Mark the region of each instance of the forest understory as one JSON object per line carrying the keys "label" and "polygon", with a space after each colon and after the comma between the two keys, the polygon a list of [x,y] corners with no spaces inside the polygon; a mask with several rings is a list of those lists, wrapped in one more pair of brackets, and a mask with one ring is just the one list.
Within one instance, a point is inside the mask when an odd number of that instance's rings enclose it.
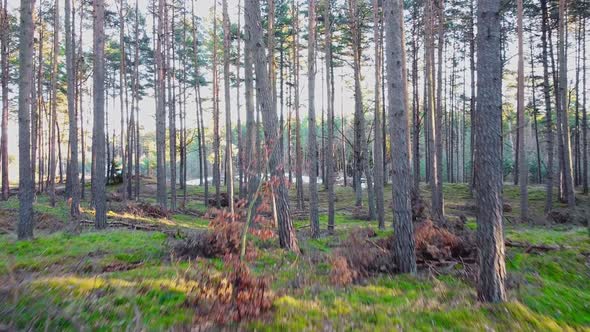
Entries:
{"label": "forest understory", "polygon": [[[187,188],[188,201],[174,214],[165,213],[155,206],[153,179],[143,177],[141,202],[121,202],[117,193],[120,186],[108,186],[108,229],[95,232],[88,200],[81,203],[81,223],[69,222],[68,202],[60,199],[53,209],[46,194],[38,196],[34,206],[36,218],[35,240],[17,242],[14,230],[18,207],[16,195],[0,203],[0,303],[0,330],[78,330],[86,328],[93,330],[327,330],[494,330],[501,331],[532,330],[543,331],[588,330],[590,325],[590,241],[587,222],[590,217],[590,198],[585,195],[577,195],[577,209],[567,210],[566,205],[556,202],[554,211],[544,216],[545,191],[543,187],[529,186],[530,224],[519,223],[519,188],[508,184],[504,188],[504,202],[508,301],[501,304],[484,304],[477,301],[476,286],[477,268],[474,244],[475,215],[473,200],[466,184],[444,184],[447,226],[434,226],[428,220],[429,204],[414,202],[415,215],[423,216],[424,220],[415,221],[418,272],[416,276],[395,274],[395,268],[379,261],[391,252],[392,228],[378,229],[377,222],[364,220],[363,212],[353,208],[354,194],[351,188],[336,188],[336,221],[333,235],[326,230],[327,192],[319,189],[321,236],[311,240],[307,211],[292,211],[301,254],[280,249],[274,226],[260,218],[248,233],[246,259],[237,261],[242,222],[220,223],[228,215],[202,204],[203,189],[194,185]],[[198,252],[202,238],[219,251]],[[428,201],[429,191],[421,186],[422,201]],[[462,246],[460,254],[454,251],[458,245]],[[264,202],[259,213],[264,215]],[[290,197],[297,194],[292,187]]]}

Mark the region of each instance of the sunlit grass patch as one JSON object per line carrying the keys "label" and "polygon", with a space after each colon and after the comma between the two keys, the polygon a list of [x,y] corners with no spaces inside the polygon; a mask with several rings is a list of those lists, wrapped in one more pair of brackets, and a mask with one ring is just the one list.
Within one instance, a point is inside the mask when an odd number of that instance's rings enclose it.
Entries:
{"label": "sunlit grass patch", "polygon": [[61,232],[26,241],[17,241],[9,236],[0,237],[0,275],[9,271],[7,270],[42,271],[54,265],[84,270],[86,265],[98,264],[102,266],[113,263],[136,263],[142,261],[156,261],[164,255],[164,244],[166,237],[163,233],[151,233],[138,231],[120,230],[112,231],[84,232],[79,235],[72,235]]}
{"label": "sunlit grass patch", "polygon": [[26,294],[20,298],[14,309],[18,313],[16,327],[25,328],[41,329],[46,326],[53,330],[78,330],[78,326],[84,326],[93,329],[113,330],[140,329],[147,327],[151,330],[169,329],[175,326],[181,326],[189,323],[195,312],[185,305],[187,294],[199,285],[177,279],[143,279],[132,281],[108,277],[89,277],[65,276],[38,279],[31,284]]}

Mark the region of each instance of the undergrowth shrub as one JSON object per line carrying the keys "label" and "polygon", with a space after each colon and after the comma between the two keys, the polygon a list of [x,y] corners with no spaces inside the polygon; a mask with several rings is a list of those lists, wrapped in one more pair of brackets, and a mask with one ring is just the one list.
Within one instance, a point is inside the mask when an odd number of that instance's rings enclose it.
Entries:
{"label": "undergrowth shrub", "polygon": [[449,259],[452,257],[459,257],[463,251],[464,246],[462,241],[459,237],[445,229],[437,226],[430,220],[426,220],[416,225],[414,232],[416,254],[419,259],[426,260],[434,260]]}
{"label": "undergrowth shrub", "polygon": [[[377,273],[391,273],[396,271],[393,247],[395,239],[393,235],[386,238],[374,239],[376,235],[371,228],[353,230],[331,257],[331,272],[330,277],[332,282],[339,285],[345,285],[361,281],[368,277]],[[447,264],[451,262],[459,262],[464,263],[474,261],[476,250],[473,232],[465,230],[461,233],[455,234],[444,228],[438,226],[428,219],[415,225],[414,233],[416,258],[419,267],[431,267],[438,264]]]}
{"label": "undergrowth shrub", "polygon": [[333,282],[340,285],[344,285],[351,282],[357,282],[373,274],[383,272],[393,272],[395,269],[392,251],[383,247],[373,239],[376,235],[372,229],[368,228],[362,229],[354,229],[342,243],[340,248],[336,250],[332,260],[332,269],[330,277]]}
{"label": "undergrowth shrub", "polygon": [[[210,208],[204,217],[211,219],[208,230],[188,233],[184,238],[176,241],[172,244],[172,253],[175,257],[184,258],[207,257],[205,258],[222,257],[230,255],[238,256],[241,250],[243,233],[245,229],[248,210],[248,205],[243,199],[236,202],[234,208],[234,213],[222,209]],[[255,237],[260,240],[266,241],[276,236],[272,215],[272,209],[269,202],[270,198],[263,194],[261,201],[257,209],[257,213],[252,217],[252,223],[248,229],[248,234]],[[256,249],[251,242],[247,242],[246,253],[246,258],[251,259],[256,256]],[[270,218],[268,215],[270,208]]]}
{"label": "undergrowth shrub", "polygon": [[170,215],[169,211],[159,206],[144,202],[134,203],[136,202],[126,202],[125,207],[124,205],[123,211],[140,217],[159,218],[164,218],[169,219]]}
{"label": "undergrowth shrub", "polygon": [[185,271],[182,277],[187,284],[198,285],[193,287],[187,296],[186,304],[195,309],[195,323],[214,322],[218,324],[225,324],[250,320],[259,317],[271,309],[274,296],[270,288],[268,278],[254,276],[246,264],[240,261],[236,256],[229,255],[224,258],[224,270],[220,274],[210,261],[197,260],[192,269]]}

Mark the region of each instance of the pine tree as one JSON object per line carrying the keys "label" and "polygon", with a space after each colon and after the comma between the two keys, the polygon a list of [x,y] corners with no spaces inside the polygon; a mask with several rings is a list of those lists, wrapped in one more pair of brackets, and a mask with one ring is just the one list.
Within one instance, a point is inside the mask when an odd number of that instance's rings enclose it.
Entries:
{"label": "pine tree", "polygon": [[392,164],[393,169],[392,186],[394,220],[393,221],[395,239],[394,244],[394,256],[398,270],[403,273],[416,273],[416,261],[414,249],[414,239],[412,219],[411,194],[412,182],[410,159],[410,144],[407,96],[405,44],[403,21],[403,2],[399,0],[393,0],[384,2],[386,36],[387,40],[386,45],[388,100],[390,127],[389,131],[392,154],[396,157]]}
{"label": "pine tree", "polygon": [[477,218],[477,233],[479,253],[479,263],[480,269],[477,289],[479,300],[486,302],[500,302],[506,299],[504,284],[506,276],[504,239],[502,222],[503,216],[502,197],[503,177],[501,151],[501,137],[497,134],[501,132],[502,110],[502,82],[500,4],[500,0],[483,0],[478,2],[477,25],[477,90],[477,99],[474,128],[476,137],[475,162],[478,168],[475,174],[476,203],[478,207]]}
{"label": "pine tree", "polygon": [[265,140],[269,152],[268,159],[268,167],[272,176],[277,184],[274,190],[276,197],[279,240],[281,247],[297,252],[299,251],[297,240],[293,226],[290,213],[288,197],[288,192],[285,184],[282,152],[278,147],[278,138],[279,131],[277,113],[273,112],[271,87],[269,83],[265,53],[265,45],[263,39],[263,33],[261,23],[259,0],[247,0],[245,6],[246,11],[245,16],[249,27],[250,37],[249,41],[255,65],[257,91],[258,91],[257,97],[264,123],[264,130]]}
{"label": "pine tree", "polygon": [[105,35],[104,31],[105,21],[105,15],[104,0],[95,0],[93,3],[93,51],[94,55],[93,86],[93,107],[94,111],[93,134],[93,162],[92,185],[92,193],[95,209],[95,227],[98,229],[103,229],[107,227],[106,208],[106,194],[105,190],[106,180],[104,172],[105,170],[105,141],[106,143],[104,124],[105,126],[105,68],[104,51]]}
{"label": "pine tree", "polygon": [[31,174],[31,166],[30,143],[31,139],[30,130],[30,121],[31,99],[33,86],[32,82],[33,74],[33,54],[34,50],[33,43],[34,28],[33,15],[34,1],[30,0],[21,0],[20,5],[20,37],[19,60],[19,96],[18,100],[19,110],[19,182],[19,216],[17,228],[17,234],[19,239],[29,239],[33,237],[33,193],[34,187]]}
{"label": "pine tree", "polygon": [[310,193],[310,218],[311,236],[318,239],[320,231],[318,208],[317,171],[317,154],[315,100],[315,77],[316,73],[315,60],[316,26],[316,5],[315,0],[309,0],[308,53],[308,92],[309,96],[308,105],[308,132],[309,136],[308,138],[310,165],[309,169],[310,175],[309,189]]}

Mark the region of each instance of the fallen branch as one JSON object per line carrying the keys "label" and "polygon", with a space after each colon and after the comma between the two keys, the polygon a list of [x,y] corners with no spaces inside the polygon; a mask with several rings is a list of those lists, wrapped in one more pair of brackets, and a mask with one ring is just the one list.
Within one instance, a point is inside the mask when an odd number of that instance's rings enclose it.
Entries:
{"label": "fallen branch", "polygon": [[567,249],[570,248],[565,246],[551,245],[536,245],[525,242],[520,242],[507,240],[506,243],[505,241],[507,247],[524,248],[526,253],[528,253],[535,250],[540,251],[550,251],[563,249]]}

